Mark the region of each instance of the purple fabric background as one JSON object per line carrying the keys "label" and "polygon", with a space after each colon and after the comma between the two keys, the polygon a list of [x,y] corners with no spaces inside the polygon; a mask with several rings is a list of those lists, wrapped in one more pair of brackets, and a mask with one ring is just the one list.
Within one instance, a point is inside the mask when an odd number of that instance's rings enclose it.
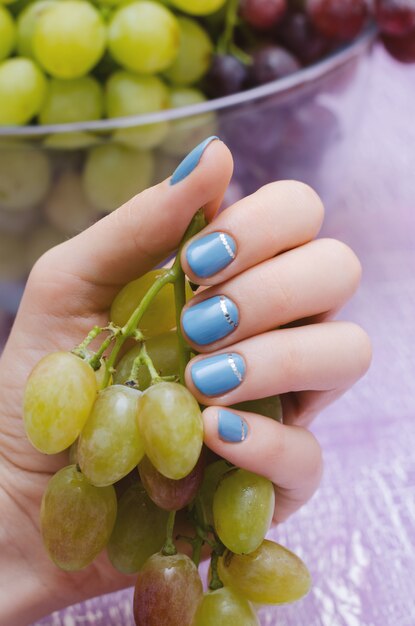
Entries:
{"label": "purple fabric background", "polygon": [[[364,380],[319,418],[313,429],[324,449],[326,467],[322,486],[312,501],[282,527],[273,531],[272,536],[301,555],[312,570],[315,585],[307,598],[292,606],[262,609],[260,613],[262,626],[415,626],[415,614],[415,277],[415,67],[397,65],[380,50],[375,50],[364,106],[354,142],[350,145],[349,166],[337,172],[339,195],[335,206],[328,206],[323,235],[341,238],[353,247],[363,261],[364,275],[361,290],[341,316],[361,323],[372,337],[374,349],[373,366]],[[90,601],[44,619],[35,626],[133,626],[130,589],[123,592]]]}

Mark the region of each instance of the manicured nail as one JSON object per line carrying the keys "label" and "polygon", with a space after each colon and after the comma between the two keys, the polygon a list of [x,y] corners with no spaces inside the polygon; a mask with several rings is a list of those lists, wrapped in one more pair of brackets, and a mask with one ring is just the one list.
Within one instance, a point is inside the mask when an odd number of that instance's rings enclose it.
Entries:
{"label": "manicured nail", "polygon": [[223,394],[237,387],[243,382],[246,370],[244,359],[240,355],[233,353],[226,353],[205,358],[193,364],[191,370],[191,374],[193,382],[197,389],[203,394],[207,396],[215,396]]}
{"label": "manicured nail", "polygon": [[203,141],[190,152],[179,165],[174,172],[172,176],[170,181],[170,185],[174,185],[178,183],[184,179],[195,169],[199,162],[205,150],[210,143],[215,140],[220,138],[216,136],[211,136]]}
{"label": "manicured nail", "polygon": [[183,328],[188,338],[193,342],[199,345],[206,345],[214,342],[226,336],[235,330],[239,323],[239,315],[237,307],[233,301],[223,295],[213,297],[190,307],[184,313],[182,319]]}
{"label": "manicured nail", "polygon": [[231,443],[236,443],[244,441],[248,434],[248,426],[244,419],[238,415],[229,411],[221,409],[218,414],[218,433],[221,440]]}
{"label": "manicured nail", "polygon": [[236,258],[236,244],[234,240],[230,235],[220,232],[215,232],[200,238],[189,245],[186,252],[187,261],[193,273],[197,276],[204,278],[210,277],[226,267]]}

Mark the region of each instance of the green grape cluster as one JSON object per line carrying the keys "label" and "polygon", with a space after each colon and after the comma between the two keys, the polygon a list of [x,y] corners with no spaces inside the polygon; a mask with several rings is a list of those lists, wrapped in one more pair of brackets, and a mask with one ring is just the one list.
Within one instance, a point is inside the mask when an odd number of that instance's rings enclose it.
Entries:
{"label": "green grape cluster", "polygon": [[[183,371],[190,354],[177,323],[182,309],[191,292],[177,257],[170,269],[152,271],[125,286],[113,302],[107,328],[95,327],[72,352],[57,352],[44,356],[29,376],[24,395],[24,421],[28,438],[39,451],[53,455],[68,450],[68,464],[49,480],[41,505],[41,533],[45,547],[52,561],[63,570],[74,571],[87,567],[105,548],[113,567],[125,574],[137,574],[133,610],[137,626],[258,626],[254,604],[293,602],[306,594],[310,587],[310,574],[300,559],[285,548],[265,538],[274,513],[275,499],[273,485],[266,479],[219,459],[212,460],[203,446],[203,423],[200,405],[183,383]],[[249,403],[248,408],[281,420],[280,398],[268,398]],[[203,547],[211,549],[210,589],[204,594],[198,567]],[[185,236],[184,241],[205,225],[202,212],[196,215]],[[176,552],[178,538],[190,546],[192,557]],[[179,536],[177,512],[191,531]],[[91,346],[101,337],[101,345],[93,350]]]}
{"label": "green grape cluster", "polygon": [[[177,86],[198,85],[210,68],[214,45],[206,26],[197,21],[194,16],[206,16],[221,8],[227,1],[202,2],[195,12],[192,1],[178,6],[156,0],[130,0],[126,2],[115,0],[65,0],[29,0],[22,3],[13,0],[6,6],[0,5],[0,125],[23,125],[37,121],[40,125],[73,123],[159,112],[172,106],[171,89]],[[168,135],[169,125],[161,123],[137,128],[132,134],[121,129],[114,132],[114,140],[122,145],[146,150],[161,145]],[[189,15],[177,14],[178,9]],[[200,98],[206,99],[199,90]]]}

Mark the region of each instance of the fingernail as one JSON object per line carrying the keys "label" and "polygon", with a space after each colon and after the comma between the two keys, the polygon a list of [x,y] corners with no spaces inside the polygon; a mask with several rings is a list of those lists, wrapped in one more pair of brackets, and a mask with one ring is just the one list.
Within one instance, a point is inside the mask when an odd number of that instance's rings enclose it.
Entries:
{"label": "fingernail", "polygon": [[190,152],[183,160],[176,169],[173,174],[170,180],[170,185],[174,185],[180,182],[190,174],[196,167],[200,161],[204,151],[211,142],[220,138],[216,136],[211,136],[203,141]]}
{"label": "fingernail", "polygon": [[219,438],[225,442],[234,443],[241,442],[245,440],[248,434],[248,426],[244,419],[238,415],[229,411],[221,409],[218,414],[218,430]]}
{"label": "fingernail", "polygon": [[193,342],[199,345],[206,345],[214,342],[228,335],[236,329],[239,323],[239,315],[237,307],[233,301],[223,295],[213,297],[190,307],[184,313],[182,319],[183,328],[188,338]]}
{"label": "fingernail", "polygon": [[194,385],[201,393],[207,396],[215,396],[223,394],[237,387],[243,382],[246,370],[244,359],[240,355],[233,353],[226,353],[205,358],[193,364],[191,370],[191,374]]}
{"label": "fingernail", "polygon": [[210,277],[226,267],[236,258],[236,245],[235,241],[230,235],[220,232],[215,232],[200,238],[189,245],[186,252],[187,261],[193,273],[197,276],[204,278]]}

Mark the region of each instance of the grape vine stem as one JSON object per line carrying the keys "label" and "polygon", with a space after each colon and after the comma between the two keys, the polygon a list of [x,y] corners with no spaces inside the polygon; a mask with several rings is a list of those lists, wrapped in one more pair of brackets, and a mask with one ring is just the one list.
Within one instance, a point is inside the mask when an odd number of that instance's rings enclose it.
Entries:
{"label": "grape vine stem", "polygon": [[[166,270],[159,276],[148,290],[137,307],[134,311],[125,325],[120,330],[115,340],[115,344],[107,361],[105,374],[102,385],[102,389],[108,386],[119,353],[125,341],[136,334],[141,319],[151,303],[163,287],[168,284],[184,283],[184,274],[180,262],[180,252],[187,241],[201,230],[206,225],[206,221],[203,211],[199,210],[194,216],[182,239],[174,264],[170,269]],[[176,319],[178,322],[177,329],[179,340],[179,348],[181,368],[182,372],[181,377],[181,383],[184,379],[184,370],[190,355],[190,351],[185,342],[180,329],[180,320],[181,310],[184,305],[183,297],[180,286],[178,290],[178,296],[175,287]]]}

